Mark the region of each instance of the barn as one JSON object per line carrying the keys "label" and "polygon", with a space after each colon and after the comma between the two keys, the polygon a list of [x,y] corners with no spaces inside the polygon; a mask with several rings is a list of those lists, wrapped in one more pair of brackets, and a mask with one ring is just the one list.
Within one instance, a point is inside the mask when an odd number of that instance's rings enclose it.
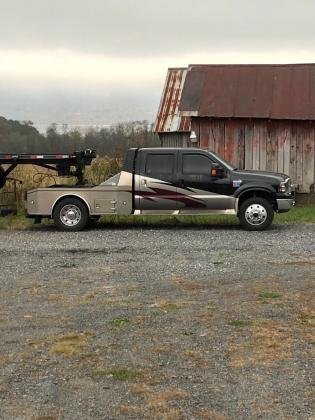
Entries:
{"label": "barn", "polygon": [[306,193],[314,192],[315,172],[315,64],[296,64],[292,65],[191,65],[186,68],[169,68],[154,128],[164,147],[198,147],[216,152],[237,167],[241,169],[268,170],[289,174],[297,186],[297,191]]}

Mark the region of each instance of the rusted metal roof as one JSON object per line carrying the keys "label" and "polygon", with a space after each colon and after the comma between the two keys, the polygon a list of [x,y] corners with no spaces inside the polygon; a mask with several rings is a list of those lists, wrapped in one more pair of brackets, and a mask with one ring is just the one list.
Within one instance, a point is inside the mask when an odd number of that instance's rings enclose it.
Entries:
{"label": "rusted metal roof", "polygon": [[315,64],[306,64],[304,65],[226,65],[190,66],[186,78],[179,107],[180,112],[184,115],[192,115],[214,117],[237,117],[306,120],[315,120]]}
{"label": "rusted metal roof", "polygon": [[[301,120],[315,120],[315,64],[295,64],[293,65],[191,65],[186,69],[177,69],[180,75],[174,70],[169,70],[155,129],[159,132],[176,131],[190,131],[190,117],[216,117],[259,118]],[[180,77],[180,83],[176,81]]]}
{"label": "rusted metal roof", "polygon": [[178,107],[182,96],[182,92],[187,72],[187,68],[175,68],[173,69],[169,69],[167,75],[165,85],[160,104],[157,118],[154,127],[154,132],[167,132],[190,131],[190,117],[180,116]]}

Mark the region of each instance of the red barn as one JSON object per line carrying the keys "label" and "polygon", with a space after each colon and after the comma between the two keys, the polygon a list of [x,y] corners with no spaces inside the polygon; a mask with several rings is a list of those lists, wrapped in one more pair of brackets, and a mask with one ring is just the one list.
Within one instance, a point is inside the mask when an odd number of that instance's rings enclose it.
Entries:
{"label": "red barn", "polygon": [[196,146],[214,151],[240,168],[283,172],[290,175],[298,186],[298,192],[314,192],[315,172],[315,64],[299,64],[295,65],[191,65],[187,68],[170,68],[168,72],[154,129],[159,136],[164,147],[183,147]]}

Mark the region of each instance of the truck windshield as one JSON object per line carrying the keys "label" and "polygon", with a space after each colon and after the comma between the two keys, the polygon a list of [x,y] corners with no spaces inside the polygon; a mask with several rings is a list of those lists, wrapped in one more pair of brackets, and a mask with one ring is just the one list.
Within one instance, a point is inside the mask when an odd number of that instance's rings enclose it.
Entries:
{"label": "truck windshield", "polygon": [[224,159],[215,154],[216,153],[211,152],[210,154],[221,164],[225,167],[231,171],[234,170],[238,169],[237,168],[232,166],[231,164]]}

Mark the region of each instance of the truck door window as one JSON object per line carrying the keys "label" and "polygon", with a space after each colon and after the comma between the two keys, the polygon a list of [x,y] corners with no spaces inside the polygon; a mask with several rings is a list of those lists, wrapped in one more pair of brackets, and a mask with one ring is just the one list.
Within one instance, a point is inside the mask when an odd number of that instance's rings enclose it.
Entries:
{"label": "truck door window", "polygon": [[212,165],[210,159],[205,156],[198,154],[184,154],[183,157],[182,165],[183,169],[183,174],[190,175],[206,175],[210,176],[211,172],[211,169]]}
{"label": "truck door window", "polygon": [[173,154],[148,154],[146,160],[145,171],[146,175],[155,178],[170,176],[174,173],[174,169],[175,157]]}

